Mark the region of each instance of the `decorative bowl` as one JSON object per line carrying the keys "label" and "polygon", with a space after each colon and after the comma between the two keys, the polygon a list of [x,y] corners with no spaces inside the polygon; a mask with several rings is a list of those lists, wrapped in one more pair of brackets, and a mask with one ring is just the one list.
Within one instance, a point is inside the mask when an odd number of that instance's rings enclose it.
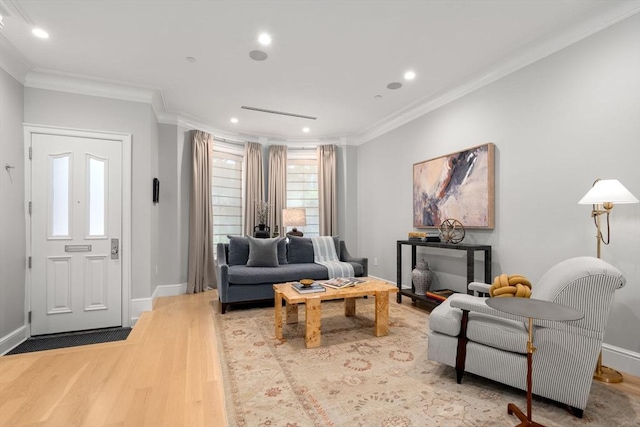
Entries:
{"label": "decorative bowl", "polygon": [[314,282],[314,280],[312,279],[302,279],[299,281],[303,286],[304,287],[310,287]]}

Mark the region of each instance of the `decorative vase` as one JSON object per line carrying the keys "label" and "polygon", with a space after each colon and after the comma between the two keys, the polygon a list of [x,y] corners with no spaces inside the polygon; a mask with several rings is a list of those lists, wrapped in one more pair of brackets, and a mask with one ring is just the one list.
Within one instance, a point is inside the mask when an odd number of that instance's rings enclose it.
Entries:
{"label": "decorative vase", "polygon": [[415,291],[416,294],[424,295],[430,289],[433,279],[433,273],[429,267],[427,262],[423,258],[423,260],[418,261],[416,267],[412,271],[412,278]]}

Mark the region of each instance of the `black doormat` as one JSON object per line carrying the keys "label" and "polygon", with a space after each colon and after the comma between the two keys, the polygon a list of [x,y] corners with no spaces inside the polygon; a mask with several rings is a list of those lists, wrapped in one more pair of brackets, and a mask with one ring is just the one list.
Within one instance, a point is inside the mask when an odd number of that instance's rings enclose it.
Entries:
{"label": "black doormat", "polygon": [[126,340],[131,330],[129,327],[125,328],[119,327],[117,328],[108,328],[102,329],[41,336],[33,337],[29,338],[24,342],[10,351],[5,355],[12,355],[39,351],[81,346],[85,345]]}

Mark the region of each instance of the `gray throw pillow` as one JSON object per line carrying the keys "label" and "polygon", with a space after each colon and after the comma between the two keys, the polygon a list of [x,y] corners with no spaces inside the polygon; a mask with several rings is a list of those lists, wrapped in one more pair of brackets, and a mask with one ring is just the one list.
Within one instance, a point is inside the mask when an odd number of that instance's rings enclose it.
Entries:
{"label": "gray throw pillow", "polygon": [[229,242],[228,266],[239,265],[246,265],[248,261],[249,257],[249,242],[247,237],[233,236],[228,235]]}
{"label": "gray throw pillow", "polygon": [[276,267],[279,265],[278,258],[278,245],[282,238],[269,238],[265,239],[255,238],[248,236],[249,244],[249,258],[246,265],[249,267]]}

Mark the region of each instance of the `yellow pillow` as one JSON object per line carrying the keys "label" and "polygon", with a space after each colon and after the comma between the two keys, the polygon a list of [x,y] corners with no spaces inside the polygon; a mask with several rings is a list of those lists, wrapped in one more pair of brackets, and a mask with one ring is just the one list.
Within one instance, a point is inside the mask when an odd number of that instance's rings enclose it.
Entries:
{"label": "yellow pillow", "polygon": [[529,298],[531,294],[531,282],[522,275],[513,275],[501,274],[500,276],[496,276],[493,283],[490,288],[489,292],[491,297],[516,297]]}

